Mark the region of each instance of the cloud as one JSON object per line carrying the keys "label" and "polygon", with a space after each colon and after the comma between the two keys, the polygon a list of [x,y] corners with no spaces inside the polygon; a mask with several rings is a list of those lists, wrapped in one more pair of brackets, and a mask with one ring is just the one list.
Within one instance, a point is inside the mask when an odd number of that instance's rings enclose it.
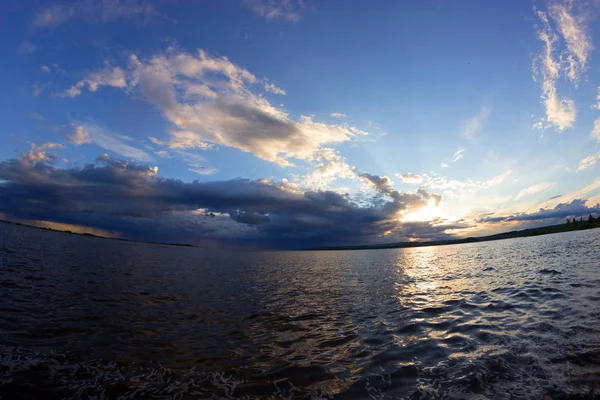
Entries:
{"label": "cloud", "polygon": [[244,4],[253,12],[257,15],[269,21],[278,19],[290,21],[298,21],[300,18],[300,14],[298,10],[303,4],[301,0],[296,1],[292,0],[243,0]]}
{"label": "cloud", "polygon": [[312,161],[315,165],[313,171],[304,178],[303,185],[306,187],[321,189],[329,189],[330,183],[337,179],[356,179],[356,168],[351,166],[346,163],[345,159],[335,152],[335,150],[330,148],[323,148],[316,152]]}
{"label": "cloud", "polygon": [[450,166],[446,163],[444,162],[441,162],[440,165],[441,168],[446,168]]}
{"label": "cloud", "polygon": [[571,81],[576,82],[579,78],[580,74],[586,70],[588,57],[593,48],[591,38],[587,31],[585,24],[586,15],[583,13],[579,15],[574,13],[572,1],[565,1],[564,4],[554,3],[549,6],[550,15],[554,21],[566,44],[565,60],[567,76]]}
{"label": "cloud", "polygon": [[40,85],[38,84],[37,83],[32,85],[32,94],[36,97],[40,95],[45,89],[51,85],[51,83],[50,81]]}
{"label": "cloud", "polygon": [[26,153],[22,155],[21,159],[29,162],[38,163],[53,163],[57,158],[56,154],[48,152],[47,150],[64,149],[63,145],[59,143],[49,142],[43,142],[37,146],[35,143],[31,143],[31,150]]}
{"label": "cloud", "polygon": [[[285,166],[294,165],[290,159],[312,160],[315,153],[326,145],[349,141],[368,133],[346,124],[328,124],[316,121],[311,116],[302,116],[294,120],[283,110],[271,104],[268,100],[252,91],[252,86],[260,81],[252,73],[234,64],[224,57],[212,57],[202,50],[192,54],[169,49],[165,54],[158,54],[144,61],[131,54],[127,68],[112,67],[107,64],[103,69],[91,73],[66,91],[64,95],[74,97],[80,95],[83,88],[93,92],[105,86],[123,89],[127,94],[140,95],[159,109],[172,126],[169,130],[170,140],[164,141],[170,148],[185,149],[208,149],[213,145],[222,145],[253,153],[256,157]],[[190,88],[203,87],[202,91],[190,95]]]}
{"label": "cloud", "polygon": [[49,67],[45,65],[42,65],[40,68],[41,71],[46,73],[50,73],[51,71]]}
{"label": "cloud", "polygon": [[561,131],[567,128],[571,128],[576,120],[577,112],[574,101],[566,98],[559,99],[556,88],[552,87],[545,90],[545,97],[544,102],[546,107],[547,117],[547,122],[551,125],[555,125]]}
{"label": "cloud", "polygon": [[346,114],[342,113],[333,113],[329,114],[330,117],[337,118],[346,118],[347,116]]}
{"label": "cloud", "polygon": [[137,17],[143,17],[147,18],[161,16],[149,2],[138,0],[96,0],[94,1],[83,0],[63,3],[54,3],[43,7],[34,14],[31,23],[34,28],[43,29],[55,28],[60,25],[72,19],[79,20],[93,24],[110,22],[122,19]]}
{"label": "cloud", "polygon": [[76,146],[79,146],[83,144],[87,144],[92,143],[88,133],[83,126],[76,126],[72,133],[66,135],[67,140],[72,144]]}
{"label": "cloud", "polygon": [[423,181],[423,177],[420,175],[415,174],[411,173],[408,173],[404,174],[396,174],[397,177],[401,179],[404,183],[415,184],[419,184]]}
{"label": "cloud", "polygon": [[445,189],[454,190],[470,188],[490,188],[499,184],[505,180],[512,172],[509,170],[488,180],[486,181],[460,180],[437,175],[429,176],[425,174],[421,175],[422,181],[421,186],[434,189]]}
{"label": "cloud", "polygon": [[265,91],[279,95],[286,95],[286,91],[278,87],[274,84],[270,82],[268,82],[264,84],[264,89]]}
{"label": "cloud", "polygon": [[569,203],[561,203],[552,209],[540,208],[537,212],[531,213],[520,213],[512,215],[500,216],[487,215],[479,218],[477,222],[487,223],[510,222],[516,221],[517,222],[548,220],[555,220],[555,222],[561,221],[568,217],[577,217],[600,212],[600,204],[593,205],[589,208],[586,204],[586,200],[582,199],[576,199]]}
{"label": "cloud", "polygon": [[30,119],[42,122],[46,120],[45,119],[41,114],[34,112],[32,112],[27,115],[27,117]]}
{"label": "cloud", "polygon": [[592,107],[592,108],[596,110],[600,110],[600,87],[598,87],[597,91],[596,102]]}
{"label": "cloud", "polygon": [[459,148],[453,155],[452,162],[455,162],[463,158],[465,149]]}
{"label": "cloud", "polygon": [[177,154],[186,162],[189,170],[197,174],[202,175],[211,175],[217,173],[218,171],[216,168],[206,165],[206,160],[200,155],[192,153],[187,151],[177,150]]}
{"label": "cloud", "polygon": [[525,197],[536,194],[545,190],[546,190],[554,185],[554,183],[552,182],[546,182],[542,183],[536,184],[524,189],[520,190],[516,197],[515,196],[515,200],[518,200],[524,197]]}
{"label": "cloud", "polygon": [[24,55],[30,55],[34,53],[38,47],[34,44],[26,40],[21,43],[17,49],[17,53]]}
{"label": "cloud", "polygon": [[71,133],[66,135],[67,140],[76,146],[87,144],[94,144],[105,149],[126,157],[145,162],[152,161],[152,157],[144,151],[127,143],[134,141],[130,138],[110,131],[100,126],[90,123],[75,122],[73,125],[75,130]]}
{"label": "cloud", "polygon": [[461,135],[467,139],[471,140],[475,138],[476,134],[480,131],[491,114],[491,108],[485,105],[478,113],[464,122],[461,131]]}
{"label": "cloud", "polygon": [[[383,240],[392,241],[425,235],[438,238],[449,237],[445,232],[448,228],[436,222],[417,224],[403,224],[398,217],[422,208],[430,201],[437,201],[438,196],[422,191],[415,193],[402,193],[383,186],[378,186],[390,196],[390,200],[379,198],[361,207],[348,195],[329,191],[307,190],[286,181],[236,179],[227,181],[193,182],[162,178],[158,174],[158,168],[119,160],[104,155],[98,158],[95,164],[87,164],[81,168],[62,169],[43,163],[21,159],[0,162],[0,212],[16,218],[41,220],[81,225],[115,232],[124,237],[146,240],[181,241],[198,244],[205,240],[252,242],[264,247],[301,247],[318,245],[363,243]],[[386,180],[373,175],[364,175],[369,181],[382,182]]]}
{"label": "cloud", "polygon": [[[583,9],[576,9],[573,1],[553,1],[549,3],[547,12],[537,10],[537,15],[542,24],[542,28],[537,31],[538,37],[543,42],[543,49],[534,59],[533,67],[534,75],[541,78],[542,88],[541,98],[546,110],[545,124],[541,123],[534,125],[542,128],[554,126],[560,131],[572,127],[576,119],[577,113],[575,103],[572,99],[560,97],[557,92],[556,83],[562,74],[576,86],[581,76],[587,69],[587,64],[590,52],[593,48],[592,42],[585,23],[587,11]],[[561,38],[564,43],[564,49],[559,52]],[[552,26],[552,22],[556,26],[557,34]]]}
{"label": "cloud", "polygon": [[80,95],[83,88],[87,87],[89,91],[96,92],[100,86],[108,86],[122,89],[127,87],[124,71],[118,67],[110,67],[107,65],[104,69],[90,74],[84,79],[80,81],[59,95],[59,97],[76,97]]}
{"label": "cloud", "polygon": [[433,206],[438,206],[442,199],[441,195],[429,193],[420,187],[415,194],[399,192],[395,189],[392,182],[389,177],[370,174],[365,172],[357,175],[363,180],[373,186],[378,193],[385,195],[392,199],[392,202],[387,204],[386,208],[390,210],[394,210],[394,215],[398,216],[407,214],[409,212],[404,212],[400,213],[401,210],[412,209],[415,211],[433,202]]}
{"label": "cloud", "polygon": [[600,118],[597,118],[594,122],[593,128],[591,133],[591,137],[597,141],[600,142]]}
{"label": "cloud", "polygon": [[577,169],[577,171],[582,171],[586,169],[590,168],[596,165],[600,160],[600,152],[599,152],[585,158],[581,160]]}

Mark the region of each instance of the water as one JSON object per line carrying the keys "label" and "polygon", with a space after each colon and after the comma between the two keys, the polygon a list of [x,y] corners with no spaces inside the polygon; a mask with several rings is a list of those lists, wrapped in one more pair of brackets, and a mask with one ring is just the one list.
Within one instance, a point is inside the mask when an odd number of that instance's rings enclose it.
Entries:
{"label": "water", "polygon": [[0,224],[0,395],[1,399],[123,398],[191,399],[196,398],[378,398],[523,399],[600,398],[600,229],[484,243],[408,249],[320,252],[230,252],[113,241]]}

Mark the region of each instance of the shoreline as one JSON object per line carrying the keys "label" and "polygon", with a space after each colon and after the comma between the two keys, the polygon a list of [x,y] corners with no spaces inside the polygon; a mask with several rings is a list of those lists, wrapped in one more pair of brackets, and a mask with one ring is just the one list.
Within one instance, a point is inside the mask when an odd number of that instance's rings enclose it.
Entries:
{"label": "shoreline", "polygon": [[[462,239],[454,239],[424,242],[406,242],[384,243],[368,245],[323,246],[295,249],[271,249],[274,251],[325,251],[348,250],[368,250],[423,247],[440,246],[483,242],[516,238],[537,236],[583,230],[600,228],[600,218],[596,218],[591,223],[586,220],[579,222],[574,222],[506,232],[492,235],[477,237],[470,237]],[[88,233],[79,233],[66,230],[55,229],[6,220],[0,218],[0,223],[26,227],[41,230],[109,240],[113,240],[137,243],[171,246],[199,248],[203,247],[182,243],[172,243],[144,241],[122,238],[107,237]]]}

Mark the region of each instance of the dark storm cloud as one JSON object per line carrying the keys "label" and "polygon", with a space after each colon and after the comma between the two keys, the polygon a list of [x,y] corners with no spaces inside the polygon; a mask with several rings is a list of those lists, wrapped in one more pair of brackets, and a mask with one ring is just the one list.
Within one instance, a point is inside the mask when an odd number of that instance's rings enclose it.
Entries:
{"label": "dark storm cloud", "polygon": [[586,204],[586,200],[580,199],[576,199],[569,203],[561,203],[552,209],[548,209],[540,208],[536,213],[523,213],[506,216],[499,216],[495,217],[489,215],[478,218],[478,222],[486,222],[491,223],[516,221],[521,222],[536,221],[554,219],[562,219],[570,217],[578,217],[586,215],[586,216],[590,213],[600,213],[600,204],[593,205],[589,208]]}
{"label": "dark storm cloud", "polygon": [[[445,228],[429,224],[400,224],[398,216],[399,212],[419,209],[436,196],[423,191],[413,194],[387,190],[388,200],[381,199],[370,206],[357,206],[348,195],[330,191],[305,191],[286,181],[280,182],[241,179],[207,182],[187,182],[159,177],[156,168],[111,158],[105,155],[98,158],[96,164],[87,164],[81,168],[63,169],[41,162],[32,162],[25,159],[10,160],[0,163],[0,192],[0,212],[17,218],[44,220],[84,225],[115,231],[133,239],[196,242],[204,238],[231,241],[256,241],[268,247],[299,247],[327,244],[346,244],[400,240],[412,237],[443,238]],[[370,177],[375,180],[384,178]]]}

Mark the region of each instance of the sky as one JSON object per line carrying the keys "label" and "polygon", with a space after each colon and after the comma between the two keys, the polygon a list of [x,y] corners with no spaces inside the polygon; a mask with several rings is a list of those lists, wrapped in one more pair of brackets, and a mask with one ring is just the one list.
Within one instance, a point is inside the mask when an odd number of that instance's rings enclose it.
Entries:
{"label": "sky", "polygon": [[566,218],[600,214],[600,64],[593,39],[600,37],[600,0],[503,1],[498,2],[430,0],[397,2],[294,0],[210,0],[168,1],[115,0],[29,1],[7,0],[0,5],[0,87],[0,219],[129,239],[184,243],[208,247],[281,248],[439,240],[490,234],[564,222]]}

